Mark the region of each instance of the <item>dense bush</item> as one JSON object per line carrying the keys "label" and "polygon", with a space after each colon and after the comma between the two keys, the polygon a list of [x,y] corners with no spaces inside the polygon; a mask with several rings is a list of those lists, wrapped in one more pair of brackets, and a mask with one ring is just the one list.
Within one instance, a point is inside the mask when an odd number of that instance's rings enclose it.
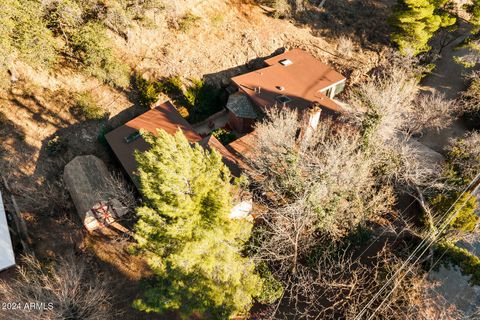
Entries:
{"label": "dense bush", "polygon": [[158,87],[155,82],[151,82],[147,80],[141,76],[137,76],[136,79],[136,86],[138,91],[139,99],[140,103],[146,107],[149,107],[158,100],[158,97],[160,93]]}
{"label": "dense bush", "polygon": [[[462,194],[463,189],[467,187],[473,180],[480,170],[480,134],[476,133],[471,133],[460,139],[453,140],[449,147],[444,168],[440,180],[444,186],[443,191],[434,188],[429,197],[429,203],[433,211],[433,222],[431,218],[427,221],[435,223],[442,223],[447,221],[454,213],[456,216],[448,225],[447,230],[469,232],[473,232],[480,221],[476,212],[478,205],[476,197],[469,192]],[[444,218],[440,218],[447,212],[451,208],[450,213]]]}
{"label": "dense bush", "polygon": [[73,108],[73,112],[78,116],[86,120],[100,120],[106,118],[106,113],[96,102],[92,95],[87,92],[83,92],[85,93],[80,93],[76,95],[75,100],[75,104]]}
{"label": "dense bush", "polygon": [[[0,5],[2,9],[0,13],[0,58],[0,72],[6,72],[15,60],[20,60],[34,67],[51,67],[60,55],[70,58],[90,74],[107,83],[122,87],[127,86],[129,82],[128,75],[130,69],[119,61],[113,51],[110,39],[106,34],[107,28],[115,30],[113,24],[117,19],[112,18],[118,10],[127,12],[132,5],[125,5],[120,2],[113,2],[107,5],[101,1],[60,0],[50,1],[22,0],[1,0]],[[125,33],[130,20],[124,23],[121,28]],[[134,7],[143,7],[140,3]]]}
{"label": "dense bush", "polygon": [[467,250],[450,243],[442,242],[437,245],[436,255],[440,256],[443,255],[444,257],[444,262],[450,262],[455,264],[459,266],[462,273],[472,275],[470,281],[472,285],[480,285],[480,258],[472,254]]}
{"label": "dense bush", "polygon": [[185,86],[179,76],[171,76],[156,82],[151,82],[141,77],[137,77],[136,83],[139,94],[139,98],[141,103],[148,106],[157,101],[159,94],[163,93],[169,96],[172,100],[176,102],[179,112],[191,122],[195,123],[204,120],[216,112],[220,111],[222,107],[220,100],[220,90],[214,86],[197,79],[191,79],[189,85]]}
{"label": "dense bush", "polygon": [[100,23],[91,22],[81,27],[77,32],[72,35],[72,49],[75,56],[82,64],[87,72],[105,82],[120,87],[125,87],[129,85],[128,67],[120,63],[115,56],[109,40],[106,34],[105,29]]}
{"label": "dense bush", "polygon": [[463,118],[468,122],[471,127],[475,128],[480,129],[480,79],[478,78],[478,74],[476,74],[475,78],[472,79],[470,84],[467,90],[463,94],[463,99],[464,109]]}
{"label": "dense bush", "polygon": [[222,106],[220,100],[220,90],[216,87],[201,80],[191,80],[192,85],[187,88],[185,95],[185,100],[188,106],[187,107],[189,110],[189,121],[195,123],[204,120],[213,114],[221,110]]}
{"label": "dense bush", "polygon": [[0,35],[0,68],[6,70],[11,62],[17,58],[35,67],[49,67],[57,58],[56,50],[60,45],[47,25],[47,21],[43,18],[42,2],[31,0],[0,0]]}
{"label": "dense bush", "polygon": [[212,135],[218,139],[222,144],[226,145],[235,140],[236,138],[235,134],[228,130],[223,128],[218,128],[212,132]]}
{"label": "dense bush", "polygon": [[156,85],[158,90],[168,95],[177,96],[183,96],[183,83],[179,76],[172,76],[163,79],[158,83]]}
{"label": "dense bush", "polygon": [[476,213],[477,205],[477,198],[470,193],[466,193],[454,204],[455,200],[461,195],[457,193],[447,195],[443,194],[438,195],[431,200],[432,207],[437,217],[441,217],[451,208],[448,214],[443,221],[435,221],[438,223],[442,223],[451,218],[455,213],[455,218],[449,223],[447,229],[450,230],[460,230],[466,232],[472,232],[479,222],[479,218]]}
{"label": "dense bush", "polygon": [[282,283],[275,279],[268,266],[266,263],[260,263],[256,268],[257,273],[259,274],[263,281],[263,289],[257,299],[260,303],[267,304],[271,304],[280,299],[283,294],[284,290]]}
{"label": "dense bush", "polygon": [[472,132],[461,138],[454,140],[449,147],[447,158],[447,172],[446,174],[448,178],[456,182],[460,187],[468,185],[480,171],[480,132]]}
{"label": "dense bush", "polygon": [[[159,81],[151,81],[147,80],[141,76],[137,76],[136,80],[136,84],[139,95],[139,99],[142,104],[146,106],[150,106],[158,100],[160,93],[163,93],[169,96],[175,101],[182,105],[185,105],[186,97],[185,99],[182,80],[177,76],[168,77],[163,79]],[[188,102],[185,106],[189,107]]]}

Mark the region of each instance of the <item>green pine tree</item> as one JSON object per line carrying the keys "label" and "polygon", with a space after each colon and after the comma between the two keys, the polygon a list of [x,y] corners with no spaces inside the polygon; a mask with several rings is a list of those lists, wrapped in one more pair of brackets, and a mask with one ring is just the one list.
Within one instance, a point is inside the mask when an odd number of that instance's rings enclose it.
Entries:
{"label": "green pine tree", "polygon": [[155,274],[155,280],[148,286],[143,298],[135,301],[134,306],[143,311],[160,313],[170,310],[176,310],[185,318],[189,319],[195,315],[203,315],[213,319],[226,319],[233,314],[247,312],[252,302],[252,296],[261,292],[262,281],[254,271],[254,265],[251,260],[242,256],[240,252],[244,244],[250,236],[252,225],[246,221],[229,219],[229,214],[232,204],[232,190],[230,173],[223,163],[220,155],[215,151],[207,151],[197,144],[192,146],[181,132],[173,136],[159,130],[158,136],[142,133],[148,143],[152,146],[150,150],[136,155],[139,166],[139,174],[142,192],[145,199],[145,206],[138,209],[139,220],[136,225],[135,237],[138,242],[138,247],[146,256],[149,264]]}
{"label": "green pine tree", "polygon": [[480,24],[480,0],[471,0],[469,4],[468,2],[465,7],[470,14],[470,17],[469,22],[473,25],[474,29],[473,28],[473,33],[477,33],[479,32]]}
{"label": "green pine tree", "polygon": [[420,53],[429,51],[432,48],[427,44],[433,35],[439,28],[453,25],[457,20],[441,9],[446,5],[449,0],[398,0],[391,21],[394,31],[391,35],[391,40],[396,43],[402,53],[410,53],[415,55]]}

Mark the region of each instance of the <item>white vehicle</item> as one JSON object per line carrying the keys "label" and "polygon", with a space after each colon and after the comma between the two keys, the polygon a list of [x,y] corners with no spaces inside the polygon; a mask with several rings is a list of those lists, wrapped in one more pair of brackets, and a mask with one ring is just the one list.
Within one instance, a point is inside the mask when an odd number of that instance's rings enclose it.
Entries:
{"label": "white vehicle", "polygon": [[15,258],[11,239],[5,211],[3,203],[2,195],[0,191],[0,272],[11,267],[15,266]]}

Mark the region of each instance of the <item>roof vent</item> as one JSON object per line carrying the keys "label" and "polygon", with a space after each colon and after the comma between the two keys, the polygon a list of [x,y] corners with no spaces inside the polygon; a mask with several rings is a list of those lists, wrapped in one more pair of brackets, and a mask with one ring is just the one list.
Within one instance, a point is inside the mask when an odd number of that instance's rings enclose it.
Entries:
{"label": "roof vent", "polygon": [[289,59],[285,59],[281,60],[278,62],[284,66],[288,66],[293,64],[293,62]]}
{"label": "roof vent", "polygon": [[284,91],[286,89],[282,86],[276,86],[276,89],[280,91]]}

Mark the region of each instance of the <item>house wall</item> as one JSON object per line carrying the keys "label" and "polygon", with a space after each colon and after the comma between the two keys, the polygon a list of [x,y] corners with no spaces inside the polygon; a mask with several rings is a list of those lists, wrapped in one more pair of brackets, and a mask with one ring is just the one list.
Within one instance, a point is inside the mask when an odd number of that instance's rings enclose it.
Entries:
{"label": "house wall", "polygon": [[303,114],[303,126],[301,135],[303,139],[311,137],[316,130],[317,130],[318,126],[320,120],[321,110],[320,108],[315,108],[314,110],[310,110]]}
{"label": "house wall", "polygon": [[229,111],[228,114],[228,124],[229,124],[231,128],[240,133],[247,133],[252,132],[255,121],[254,119],[240,118],[236,116],[236,115]]}
{"label": "house wall", "polygon": [[[326,94],[329,98],[333,99],[335,96],[336,95],[343,91],[345,86],[346,80],[343,80],[341,81],[321,90],[322,93]],[[328,95],[327,93],[328,91]]]}

